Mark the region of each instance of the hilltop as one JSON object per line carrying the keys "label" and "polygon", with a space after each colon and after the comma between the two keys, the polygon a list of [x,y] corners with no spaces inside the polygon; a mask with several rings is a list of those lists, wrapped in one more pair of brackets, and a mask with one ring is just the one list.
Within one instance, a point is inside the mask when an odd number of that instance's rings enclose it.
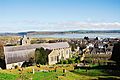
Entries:
{"label": "hilltop", "polygon": [[58,34],[71,34],[75,33],[79,34],[88,33],[120,33],[120,30],[73,30],[69,31],[31,31],[25,32],[11,33],[0,33],[0,36],[17,36],[30,35],[37,35],[35,34],[45,35]]}

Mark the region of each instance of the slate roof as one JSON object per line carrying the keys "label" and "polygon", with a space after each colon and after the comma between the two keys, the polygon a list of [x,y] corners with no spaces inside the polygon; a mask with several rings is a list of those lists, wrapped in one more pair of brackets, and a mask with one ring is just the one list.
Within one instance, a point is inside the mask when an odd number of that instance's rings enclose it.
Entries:
{"label": "slate roof", "polygon": [[5,58],[6,64],[9,64],[18,62],[29,61],[29,60],[31,57],[35,57],[34,56],[35,49],[30,49],[32,50],[25,50],[17,51],[9,52],[5,52]]}
{"label": "slate roof", "polygon": [[26,45],[16,46],[12,46],[4,47],[5,52],[9,52],[16,51],[25,50],[34,49],[42,47],[46,49],[54,49],[65,48],[69,47],[69,44],[66,42],[59,42],[57,43],[50,43],[36,44]]}
{"label": "slate roof", "polygon": [[42,45],[43,48],[50,49],[50,50],[55,49],[65,48],[70,47],[68,43],[66,42],[60,42],[58,43],[51,43]]}

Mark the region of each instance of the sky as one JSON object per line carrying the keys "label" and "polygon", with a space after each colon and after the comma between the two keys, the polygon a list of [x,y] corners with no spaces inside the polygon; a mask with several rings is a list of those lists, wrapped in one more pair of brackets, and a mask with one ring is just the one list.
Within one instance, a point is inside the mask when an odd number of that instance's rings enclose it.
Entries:
{"label": "sky", "polygon": [[78,30],[117,30],[119,29],[120,31],[120,0],[0,0],[0,32],[15,32],[34,31],[59,31]]}

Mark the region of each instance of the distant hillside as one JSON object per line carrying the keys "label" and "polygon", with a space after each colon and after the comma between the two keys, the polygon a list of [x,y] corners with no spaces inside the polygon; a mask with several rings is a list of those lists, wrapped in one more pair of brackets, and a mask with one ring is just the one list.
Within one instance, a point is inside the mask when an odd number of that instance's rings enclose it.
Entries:
{"label": "distant hillside", "polygon": [[69,31],[67,32],[76,33],[120,33],[120,30],[78,30],[74,31]]}
{"label": "distant hillside", "polygon": [[51,31],[37,32],[33,31],[35,32],[28,32],[26,33],[30,35],[35,34],[65,34],[68,33],[66,34],[73,33],[80,33],[78,34],[85,33],[120,33],[120,30],[101,30],[103,31],[99,30],[101,31],[97,30],[77,30],[73,31]]}
{"label": "distant hillside", "polygon": [[30,35],[37,35],[35,34],[45,35],[58,34],[67,34],[76,33],[80,34],[85,33],[120,33],[120,30],[76,30],[72,31],[32,31],[26,32],[12,33],[0,33],[0,36],[17,36]]}

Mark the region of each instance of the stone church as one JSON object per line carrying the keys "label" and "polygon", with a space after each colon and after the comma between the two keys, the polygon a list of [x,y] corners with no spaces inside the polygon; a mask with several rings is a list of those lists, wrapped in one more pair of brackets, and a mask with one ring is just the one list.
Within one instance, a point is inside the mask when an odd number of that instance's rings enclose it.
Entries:
{"label": "stone church", "polygon": [[48,64],[50,65],[55,64],[61,60],[63,57],[63,59],[67,59],[70,58],[71,48],[67,42],[50,43],[34,44],[30,44],[30,39],[25,36],[24,37],[22,40],[21,38],[22,44],[18,46],[0,46],[0,47],[3,51],[3,54],[2,51],[0,52],[2,55],[3,56],[1,60],[0,58],[0,67],[3,69],[11,69],[16,67],[14,66],[17,66],[22,67],[23,63],[27,61],[29,61],[29,59],[33,57],[35,58],[35,52],[36,48],[41,48],[41,47],[45,49],[47,49],[51,51],[48,56]]}

